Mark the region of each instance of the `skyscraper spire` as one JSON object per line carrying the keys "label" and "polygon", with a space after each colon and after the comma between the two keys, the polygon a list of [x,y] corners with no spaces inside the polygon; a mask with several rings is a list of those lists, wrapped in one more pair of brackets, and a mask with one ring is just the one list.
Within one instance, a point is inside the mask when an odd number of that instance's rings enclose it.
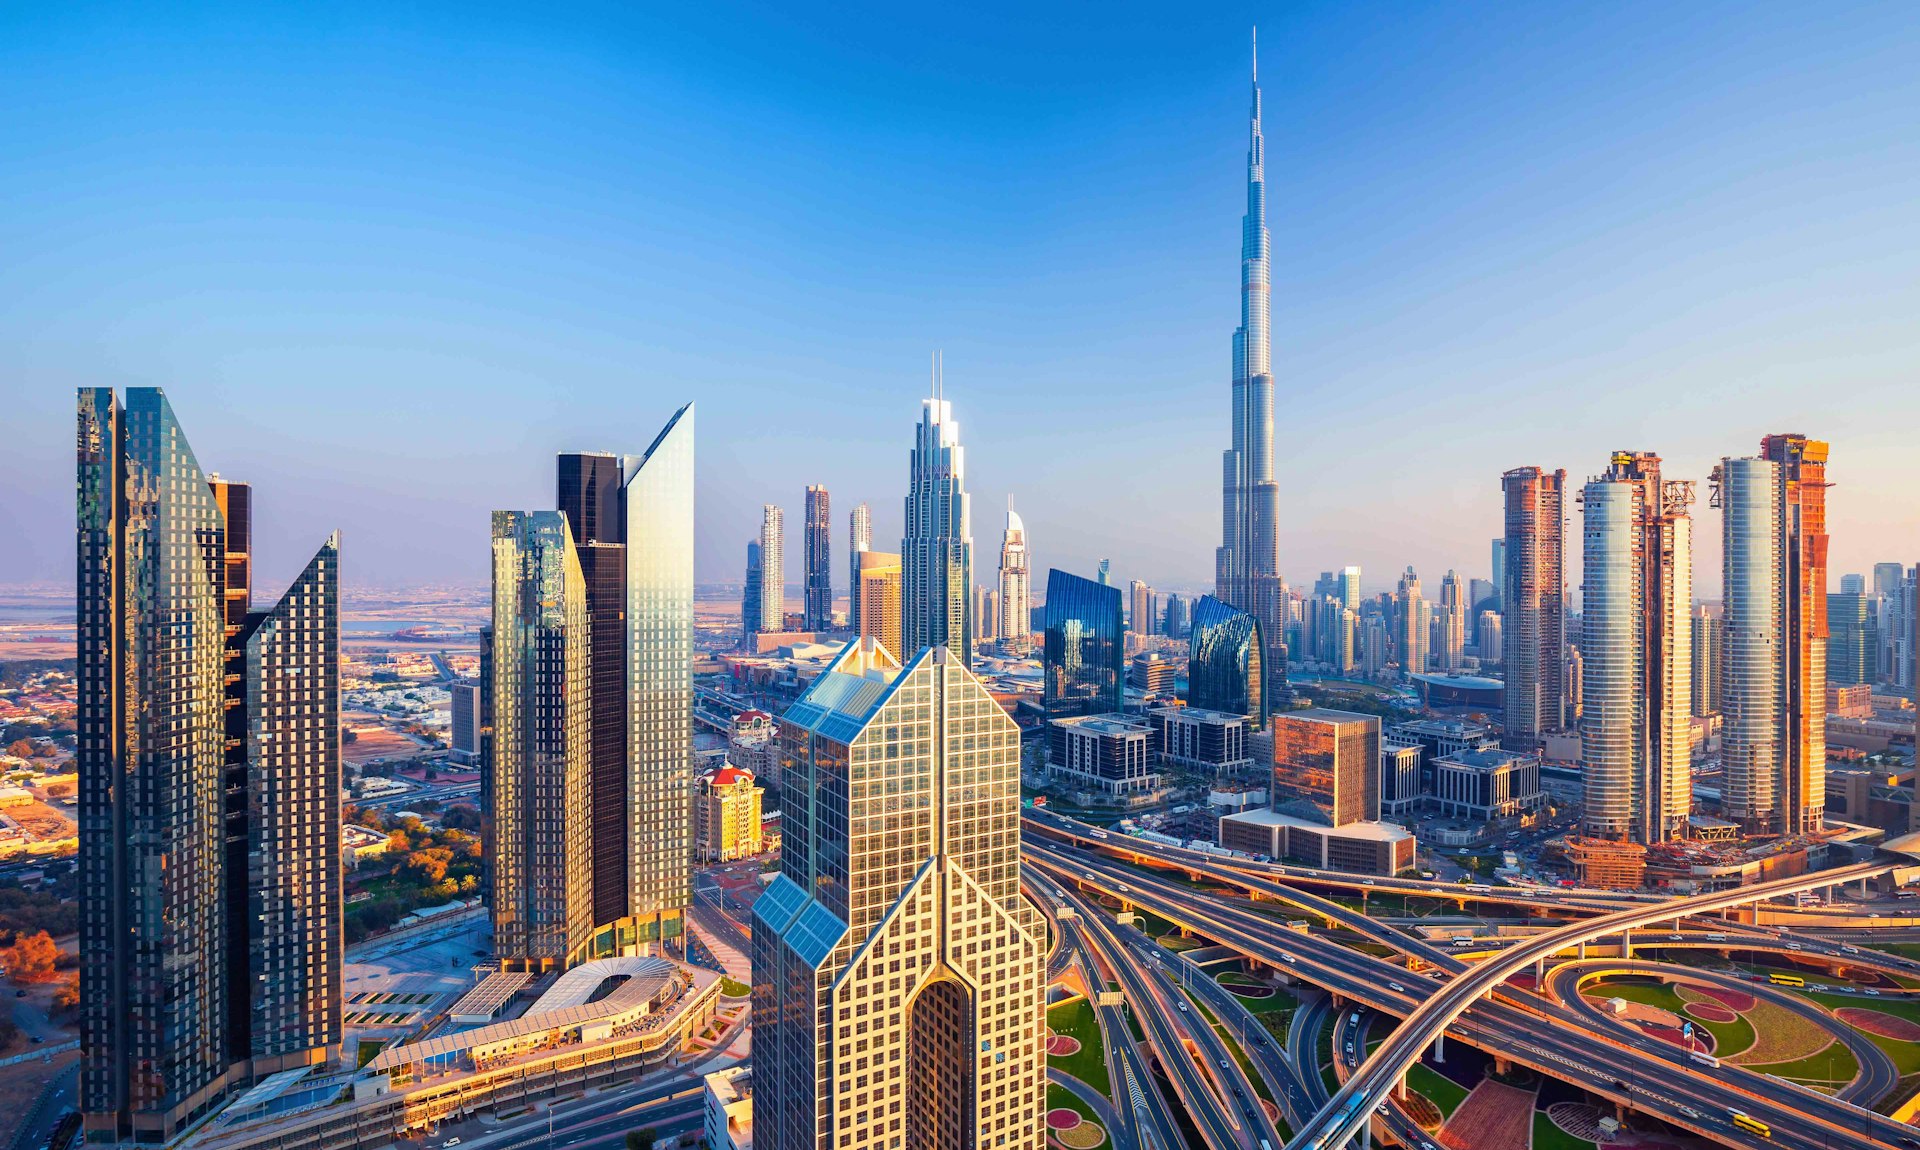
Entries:
{"label": "skyscraper spire", "polygon": [[[1216,595],[1227,603],[1260,616],[1268,643],[1277,651],[1284,620],[1277,615],[1284,596],[1279,570],[1277,536],[1278,497],[1274,471],[1274,389],[1270,365],[1270,236],[1267,228],[1260,90],[1257,77],[1257,30],[1250,105],[1246,212],[1243,218],[1241,262],[1242,318],[1233,338],[1231,446],[1223,455],[1222,544],[1216,553]],[[1284,656],[1267,660],[1272,672],[1284,673]]]}

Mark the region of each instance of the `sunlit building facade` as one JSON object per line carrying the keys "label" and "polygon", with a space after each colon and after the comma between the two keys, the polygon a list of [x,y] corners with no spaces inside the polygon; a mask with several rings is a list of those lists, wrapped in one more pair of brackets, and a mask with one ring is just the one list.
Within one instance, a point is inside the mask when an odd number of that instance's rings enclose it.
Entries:
{"label": "sunlit building facade", "polygon": [[861,552],[856,596],[860,604],[860,638],[878,640],[889,653],[897,654],[902,643],[901,622],[901,558],[898,554],[870,551]]}
{"label": "sunlit building facade", "polygon": [[584,580],[565,516],[557,511],[497,511],[493,517],[493,591],[489,705],[492,717],[491,757],[486,769],[483,838],[495,956],[505,970],[562,969],[577,959],[593,933],[591,804],[590,637]]}
{"label": "sunlit building facade", "polygon": [[1726,816],[1749,834],[1813,832],[1824,826],[1827,650],[1825,492],[1826,443],[1795,435],[1766,436],[1759,457],[1724,459],[1715,471],[1715,496],[1723,511],[1725,586],[1725,658],[1721,673],[1723,789]]}
{"label": "sunlit building facade", "polygon": [[1501,587],[1505,738],[1510,745],[1530,750],[1544,733],[1562,729],[1569,720],[1565,706],[1566,616],[1564,562],[1565,470],[1546,472],[1535,466],[1508,470],[1502,477],[1505,512],[1505,539],[1495,540],[1496,581]]}
{"label": "sunlit building facade", "polygon": [[785,630],[785,609],[784,526],[782,509],[774,504],[763,505],[762,521],[758,537],[759,557],[757,592],[757,621],[752,630],[756,633],[777,633]]}
{"label": "sunlit building facade", "polygon": [[924,649],[904,665],[870,642],[849,645],[782,719],[789,768],[781,872],[755,903],[753,941],[756,1092],[782,1101],[755,1114],[755,1146],[766,1150],[977,1150],[1045,1147],[1044,926],[1018,889],[1019,731],[966,666],[943,648]]}

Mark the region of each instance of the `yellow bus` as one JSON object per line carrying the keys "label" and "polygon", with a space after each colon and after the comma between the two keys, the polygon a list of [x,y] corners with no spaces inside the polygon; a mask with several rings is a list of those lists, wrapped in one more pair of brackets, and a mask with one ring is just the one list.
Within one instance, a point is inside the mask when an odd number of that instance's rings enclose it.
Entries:
{"label": "yellow bus", "polygon": [[1738,1110],[1729,1109],[1729,1116],[1732,1124],[1736,1127],[1761,1137],[1770,1139],[1771,1135],[1770,1127]]}
{"label": "yellow bus", "polygon": [[1775,985],[1791,987],[1805,987],[1805,981],[1803,977],[1795,974],[1777,973],[1769,973],[1769,982]]}

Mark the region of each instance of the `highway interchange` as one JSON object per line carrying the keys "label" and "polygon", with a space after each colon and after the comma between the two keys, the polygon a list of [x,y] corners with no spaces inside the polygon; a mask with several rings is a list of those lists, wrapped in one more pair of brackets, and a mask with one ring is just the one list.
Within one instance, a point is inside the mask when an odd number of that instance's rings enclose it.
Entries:
{"label": "highway interchange", "polygon": [[[1640,953],[1688,947],[1779,953],[1916,976],[1920,963],[1860,949],[1857,931],[1831,939],[1685,915],[1730,914],[1755,888],[1671,903],[1592,892],[1529,892],[1300,872],[1124,839],[1053,815],[1035,814],[1026,820],[1025,851],[1044,896],[1077,921],[1062,928],[1069,944],[1096,955],[1128,1000],[1153,1003],[1139,1018],[1154,1052],[1200,1048],[1201,1057],[1166,1058],[1177,1096],[1209,1145],[1259,1148],[1262,1132],[1234,1088],[1246,1089],[1231,1058],[1217,1076],[1198,1072],[1218,1058],[1211,1028],[1167,1004],[1181,957],[1164,955],[1085,898],[1092,893],[1153,914],[1332,997],[1305,1000],[1285,1051],[1242,1043],[1296,1132],[1289,1148],[1332,1147],[1383,1130],[1405,1145],[1432,1144],[1392,1102],[1375,1114],[1441,1032],[1478,1047],[1504,1063],[1525,1066],[1722,1144],[1742,1146],[1920,1146],[1914,1130],[1845,1101],[1877,1097],[1893,1086],[1885,1053],[1858,1034],[1848,1041],[1862,1072],[1837,1098],[1728,1064],[1692,1063],[1679,1047],[1602,1017],[1577,994],[1558,989],[1560,954],[1590,940],[1616,946],[1625,930]],[[1305,889],[1308,884],[1352,893],[1419,894],[1493,906],[1520,904],[1554,930],[1531,939],[1472,940],[1465,951],[1444,947]],[[1360,1042],[1334,1098],[1326,1103],[1319,1070],[1327,1020],[1337,1002],[1374,1012],[1339,1011],[1340,1024],[1357,1028],[1402,1020],[1369,1057]],[[1245,897],[1276,901],[1396,952],[1392,960],[1354,949],[1321,933],[1302,933],[1240,897],[1197,896],[1196,882],[1237,889]],[[1873,876],[1884,864],[1823,872],[1759,889],[1777,894]],[[1232,1028],[1233,997],[1196,970],[1187,981]],[[1546,997],[1502,985],[1511,974],[1550,967],[1556,971]],[[1140,1057],[1123,1022],[1104,1027],[1125,1060]],[[1735,1128],[1728,1119],[1735,1109],[1772,1127],[1769,1139]],[[1762,988],[1761,995],[1805,1011],[1806,1002]],[[1630,974],[1651,964],[1603,964]],[[1159,867],[1158,873],[1112,858]]]}

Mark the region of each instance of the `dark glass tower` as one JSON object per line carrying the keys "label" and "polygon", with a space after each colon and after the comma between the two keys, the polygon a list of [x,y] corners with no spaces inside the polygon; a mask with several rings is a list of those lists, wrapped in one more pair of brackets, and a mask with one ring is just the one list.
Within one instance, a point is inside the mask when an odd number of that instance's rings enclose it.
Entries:
{"label": "dark glass tower", "polygon": [[[329,678],[338,632],[337,599],[316,584],[336,582],[337,548],[331,539],[275,612],[249,616],[251,492],[204,475],[162,391],[139,387],[121,403],[110,388],[78,393],[76,576],[82,1057],[79,1099],[89,1140],[165,1141],[254,1074],[325,1060],[339,1039],[338,716]],[[283,644],[286,629],[272,622],[291,602],[301,602],[297,643]],[[289,756],[300,759],[299,772],[274,773]],[[281,933],[296,918],[301,938]]]}
{"label": "dark glass tower", "polygon": [[1121,589],[1050,568],[1044,609],[1044,661],[1043,702],[1049,717],[1117,712],[1123,709],[1125,643]]}
{"label": "dark glass tower", "polygon": [[803,604],[805,629],[812,632],[832,630],[831,526],[829,493],[825,487],[816,485],[806,488],[804,546],[804,583]]}
{"label": "dark glass tower", "polygon": [[248,615],[244,652],[247,841],[243,898],[247,906],[245,966],[250,1027],[248,1052],[256,1076],[319,1061],[315,1054],[340,1041],[342,1021],[341,779],[339,665],[339,552],[337,534],[329,538],[273,609]]}
{"label": "dark glass tower", "polygon": [[1260,621],[1253,615],[1210,595],[1197,601],[1191,615],[1188,703],[1195,708],[1248,716],[1263,727],[1267,720],[1262,661],[1264,649]]}
{"label": "dark glass tower", "polygon": [[627,810],[625,576],[627,560],[620,460],[616,455],[600,453],[564,453],[558,457],[558,509],[566,515],[584,580],[590,639],[591,769],[591,836],[594,925],[610,925],[627,914]]}

